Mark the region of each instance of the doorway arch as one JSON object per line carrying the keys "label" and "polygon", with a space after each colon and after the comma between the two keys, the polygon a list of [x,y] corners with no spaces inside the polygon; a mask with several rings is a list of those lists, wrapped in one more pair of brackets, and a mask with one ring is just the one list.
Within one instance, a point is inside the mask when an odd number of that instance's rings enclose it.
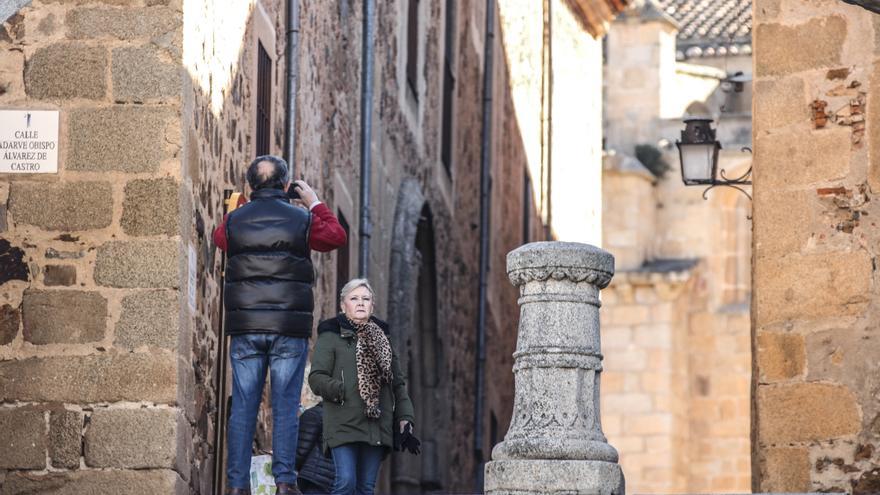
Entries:
{"label": "doorway arch", "polygon": [[448,462],[443,454],[449,447],[445,434],[451,416],[446,374],[444,338],[438,326],[437,303],[437,269],[433,215],[416,180],[408,178],[401,186],[396,209],[391,252],[388,316],[402,369],[407,372],[409,392],[415,407],[417,435],[422,441],[422,455],[395,454],[390,467],[390,488],[393,493],[422,493],[443,492],[448,485]]}

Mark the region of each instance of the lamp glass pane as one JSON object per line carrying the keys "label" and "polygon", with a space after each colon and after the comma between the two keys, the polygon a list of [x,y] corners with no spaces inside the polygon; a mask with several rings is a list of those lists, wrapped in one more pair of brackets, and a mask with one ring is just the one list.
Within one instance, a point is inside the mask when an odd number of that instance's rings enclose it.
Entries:
{"label": "lamp glass pane", "polygon": [[692,181],[711,181],[713,178],[713,163],[715,148],[715,143],[708,144],[683,144],[680,148],[682,164],[682,171],[685,180]]}

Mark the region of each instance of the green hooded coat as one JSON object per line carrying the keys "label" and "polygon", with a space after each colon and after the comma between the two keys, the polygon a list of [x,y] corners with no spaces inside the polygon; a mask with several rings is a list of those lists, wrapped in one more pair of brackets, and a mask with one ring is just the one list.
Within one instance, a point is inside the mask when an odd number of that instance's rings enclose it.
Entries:
{"label": "green hooded coat", "polygon": [[[323,431],[325,452],[346,443],[362,442],[376,446],[393,447],[393,429],[403,420],[414,422],[414,411],[406,386],[406,378],[401,369],[397,354],[392,343],[392,384],[383,384],[380,395],[381,418],[371,419],[364,415],[365,404],[360,396],[357,384],[356,350],[357,334],[346,318],[341,315],[321,322],[318,327],[318,338],[314,349],[308,381],[313,392],[324,399]],[[371,318],[385,333],[390,338],[388,324],[376,318]]]}

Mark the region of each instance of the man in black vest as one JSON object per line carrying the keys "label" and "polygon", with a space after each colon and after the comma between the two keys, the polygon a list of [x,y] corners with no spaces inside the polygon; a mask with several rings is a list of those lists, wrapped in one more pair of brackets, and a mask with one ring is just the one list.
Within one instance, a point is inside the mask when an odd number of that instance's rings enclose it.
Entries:
{"label": "man in black vest", "polygon": [[267,368],[271,375],[273,427],[273,469],[278,495],[298,494],[295,466],[300,398],[312,327],[314,269],[311,260],[311,250],[330,251],[346,243],[346,233],[330,209],[319,201],[314,191],[302,180],[293,184],[300,197],[295,206],[289,203],[287,191],[291,186],[288,167],[284,159],[266,154],[254,160],[247,170],[247,180],[252,190],[251,201],[228,214],[214,232],[214,243],[228,254],[225,276],[225,331],[231,337],[230,355],[233,375],[232,402],[228,428],[227,481],[229,494],[244,495],[249,493],[252,444]]}

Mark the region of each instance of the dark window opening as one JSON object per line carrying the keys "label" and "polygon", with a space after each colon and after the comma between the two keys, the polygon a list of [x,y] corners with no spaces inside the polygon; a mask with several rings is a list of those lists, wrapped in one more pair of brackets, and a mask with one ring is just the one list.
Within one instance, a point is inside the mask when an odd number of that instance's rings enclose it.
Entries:
{"label": "dark window opening", "polygon": [[499,440],[498,436],[499,434],[499,426],[497,418],[494,412],[492,411],[490,421],[490,442],[491,448],[498,444]]}
{"label": "dark window opening", "polygon": [[417,231],[415,243],[418,251],[421,263],[418,276],[416,321],[421,334],[420,339],[421,346],[419,358],[422,366],[421,377],[421,386],[433,388],[439,386],[442,344],[439,339],[437,328],[437,293],[436,266],[432,214],[427,205],[423,208]]}
{"label": "dark window opening", "polygon": [[419,0],[408,0],[407,50],[406,73],[407,82],[413,95],[418,99],[417,85],[418,63],[418,20]]}
{"label": "dark window opening", "polygon": [[522,234],[523,244],[530,242],[532,205],[532,189],[530,177],[527,169],[524,174],[523,197],[523,213]]}
{"label": "dark window opening", "polygon": [[270,154],[271,121],[272,61],[262,44],[258,42],[258,48],[257,87],[256,122],[257,126],[256,133],[256,156]]}
{"label": "dark window opening", "polygon": [[441,142],[441,159],[447,174],[451,175],[452,165],[453,102],[455,91],[455,79],[453,71],[455,28],[455,0],[448,0],[446,4],[443,79],[442,133]]}
{"label": "dark window opening", "polygon": [[[350,242],[347,242],[336,251],[337,260],[336,267],[336,303],[338,308],[341,302],[341,297],[340,293],[343,286],[349,281],[350,273],[349,266],[350,268]],[[349,238],[349,225],[341,211],[338,211],[338,220],[346,233],[346,237]]]}

